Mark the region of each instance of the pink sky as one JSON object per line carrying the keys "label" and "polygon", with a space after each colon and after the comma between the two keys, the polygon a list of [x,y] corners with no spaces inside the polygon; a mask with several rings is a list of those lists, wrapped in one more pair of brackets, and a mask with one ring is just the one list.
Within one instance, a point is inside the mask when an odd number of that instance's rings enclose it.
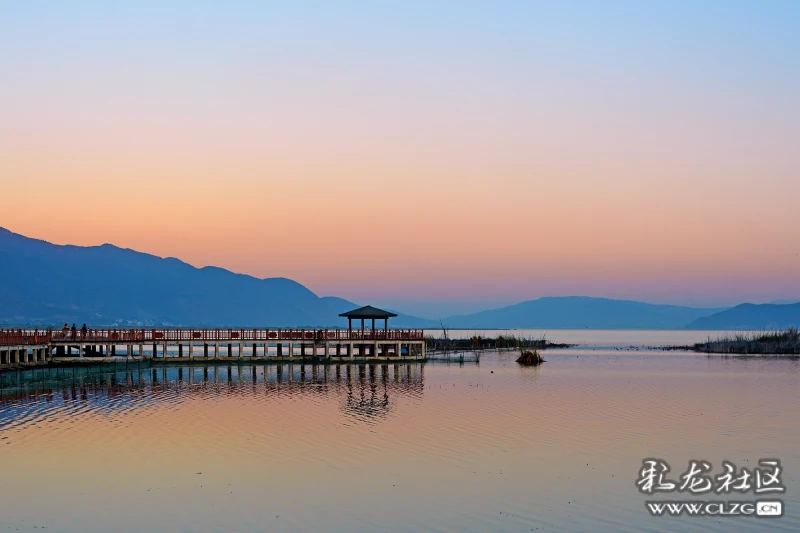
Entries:
{"label": "pink sky", "polygon": [[[778,61],[787,33],[772,18],[758,21],[773,33],[731,36],[704,19],[689,28],[655,26],[637,36],[635,26],[566,28],[565,37],[591,29],[605,39],[581,41],[552,55],[542,46],[566,42],[511,22],[470,20],[465,28],[419,29],[417,50],[402,27],[370,34],[375,51],[347,32],[368,32],[370,19],[322,21],[317,30],[335,37],[308,41],[288,31],[264,41],[267,22],[246,24],[244,12],[238,26],[225,27],[231,39],[206,43],[184,28],[174,37],[170,25],[112,14],[88,28],[33,18],[9,40],[48,36],[20,57],[3,58],[9,80],[0,87],[0,227],[53,242],[92,245],[108,242],[201,265],[213,264],[260,277],[286,276],[305,284],[319,294],[385,302],[444,300],[518,301],[545,295],[582,294],[671,302],[712,304],[800,297],[800,178],[799,62]],[[482,30],[460,48],[448,44],[468,29]],[[212,29],[230,22],[198,18]],[[630,48],[624,38],[653,38]],[[624,30],[619,42],[607,39]]]}

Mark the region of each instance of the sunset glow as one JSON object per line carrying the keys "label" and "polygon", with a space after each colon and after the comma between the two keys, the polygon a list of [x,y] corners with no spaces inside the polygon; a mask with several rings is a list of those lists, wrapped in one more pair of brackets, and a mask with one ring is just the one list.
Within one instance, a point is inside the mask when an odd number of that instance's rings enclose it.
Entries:
{"label": "sunset glow", "polygon": [[320,3],[315,10],[295,10],[293,4],[230,2],[222,13],[213,2],[82,2],[82,6],[11,1],[0,8],[0,227],[60,244],[94,245],[106,243],[264,277],[284,276],[301,282],[318,294],[397,304],[407,300],[517,301],[548,295],[582,294],[675,303],[723,304],[800,296],[800,150],[800,60],[800,7],[793,2],[621,3],[618,12],[594,3],[473,3],[454,13],[443,4]]}

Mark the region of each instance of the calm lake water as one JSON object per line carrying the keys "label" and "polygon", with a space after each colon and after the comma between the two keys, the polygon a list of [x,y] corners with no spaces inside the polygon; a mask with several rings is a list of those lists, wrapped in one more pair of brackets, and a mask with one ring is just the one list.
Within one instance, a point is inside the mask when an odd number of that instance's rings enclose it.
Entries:
{"label": "calm lake water", "polygon": [[[546,363],[538,368],[519,368],[512,353],[484,353],[479,363],[337,366],[118,366],[113,369],[64,369],[0,375],[0,531],[226,531],[476,531],[800,531],[800,361],[789,359],[733,358],[618,348],[703,341],[706,332],[547,332],[549,340],[582,343],[579,348],[545,352]],[[718,474],[723,459],[752,468],[760,458],[779,458],[784,466],[784,518],[653,518],[648,512],[635,484],[645,457],[665,458],[679,476],[692,458],[709,460]],[[683,494],[671,498],[697,501],[704,498]],[[757,499],[752,493],[732,499]]]}

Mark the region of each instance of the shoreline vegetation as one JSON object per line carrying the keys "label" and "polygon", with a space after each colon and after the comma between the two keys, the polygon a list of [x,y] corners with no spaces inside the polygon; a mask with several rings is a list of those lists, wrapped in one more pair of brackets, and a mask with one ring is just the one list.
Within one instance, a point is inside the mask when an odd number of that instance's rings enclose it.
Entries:
{"label": "shoreline vegetation", "polygon": [[564,348],[569,348],[577,345],[564,343],[553,343],[543,337],[538,338],[510,335],[499,335],[495,337],[475,336],[468,338],[455,339],[449,337],[448,330],[444,329],[442,337],[425,336],[426,351],[433,352],[476,351],[486,350],[509,351],[520,351],[524,349],[537,350]]}
{"label": "shoreline vegetation", "polygon": [[800,332],[797,328],[793,327],[783,331],[748,334],[735,334],[714,339],[709,338],[706,342],[695,344],[689,348],[694,351],[703,353],[718,354],[765,355],[800,355]]}

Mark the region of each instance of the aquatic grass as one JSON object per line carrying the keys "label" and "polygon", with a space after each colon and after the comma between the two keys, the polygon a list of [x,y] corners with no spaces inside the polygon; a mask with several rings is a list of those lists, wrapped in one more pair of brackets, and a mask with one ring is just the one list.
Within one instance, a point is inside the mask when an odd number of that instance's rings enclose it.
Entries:
{"label": "aquatic grass", "polygon": [[755,333],[738,333],[713,339],[709,338],[706,342],[696,344],[691,348],[697,352],[727,354],[759,354],[782,355],[800,355],[800,333],[796,327],[792,327],[784,331],[775,331]]}
{"label": "aquatic grass", "polygon": [[520,350],[524,348],[539,350],[551,348],[568,348],[574,345],[568,344],[551,342],[544,337],[530,337],[502,334],[495,337],[475,336],[469,338],[457,339],[450,338],[446,333],[441,337],[435,337],[431,335],[425,335],[426,351],[452,351],[475,350]]}

